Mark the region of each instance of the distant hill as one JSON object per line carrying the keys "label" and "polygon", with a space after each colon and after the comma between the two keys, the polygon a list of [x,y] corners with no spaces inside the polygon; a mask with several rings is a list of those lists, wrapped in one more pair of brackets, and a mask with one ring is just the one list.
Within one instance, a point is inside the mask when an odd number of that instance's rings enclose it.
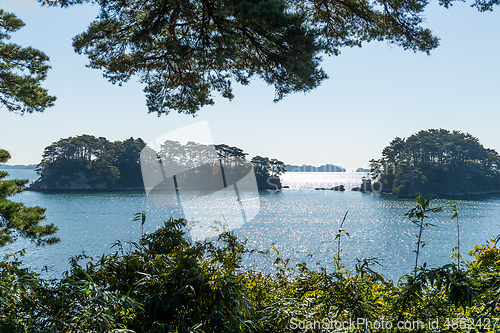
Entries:
{"label": "distant hill", "polygon": [[357,169],[356,172],[360,172],[367,173],[371,171],[370,169],[361,168],[361,167]]}
{"label": "distant hill", "polygon": [[303,166],[291,165],[287,164],[284,169],[288,172],[346,172],[346,169],[343,168],[335,165],[329,164],[324,165],[317,167],[309,165],[301,165]]}
{"label": "distant hill", "polygon": [[0,165],[0,169],[32,169],[32,170],[36,169],[37,165],[35,164],[32,164],[28,165]]}

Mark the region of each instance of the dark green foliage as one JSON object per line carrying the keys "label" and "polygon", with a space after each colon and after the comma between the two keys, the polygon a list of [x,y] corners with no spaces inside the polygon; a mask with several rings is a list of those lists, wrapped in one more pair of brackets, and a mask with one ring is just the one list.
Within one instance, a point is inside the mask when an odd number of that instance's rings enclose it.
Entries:
{"label": "dark green foliage", "polygon": [[[276,272],[245,269],[241,266],[243,255],[247,253],[244,242],[239,241],[232,233],[223,233],[216,240],[192,243],[187,237],[187,223],[184,219],[170,220],[154,233],[143,235],[139,243],[132,243],[131,251],[125,252],[121,243],[116,243],[117,251],[96,260],[82,255],[71,259],[71,269],[59,280],[45,280],[28,269],[21,268],[18,254],[7,256],[0,264],[0,332],[200,332],[297,332],[308,326],[310,332],[321,332],[339,330],[338,324],[351,321],[357,326],[359,319],[365,320],[353,331],[388,332],[388,330],[371,327],[367,322],[384,320],[393,324],[392,332],[424,332],[428,331],[455,332],[494,332],[493,326],[500,310],[500,252],[494,240],[485,245],[474,248],[472,261],[463,264],[463,270],[452,264],[430,269],[425,264],[395,283],[379,274],[371,267],[375,260],[362,258],[351,272],[343,266],[338,255],[336,268],[332,271],[310,269],[304,262],[291,267],[290,260],[281,258],[278,251],[249,251],[255,255],[268,255]],[[425,326],[431,321],[439,322],[434,330],[396,328],[397,321],[412,322],[421,321]],[[418,201],[413,215],[427,217],[428,200]],[[452,319],[463,319],[460,326],[453,327]],[[85,265],[81,264],[82,259],[91,259]],[[142,220],[146,216],[139,212],[138,217]],[[482,327],[487,319],[490,327]]]}
{"label": "dark green foliage", "polygon": [[[287,11],[285,1],[275,0],[245,1],[237,0],[211,1],[138,1],[128,0],[124,1],[96,1],[101,7],[101,13],[85,32],[75,37],[73,43],[76,52],[86,54],[90,60],[89,67],[102,69],[106,78],[111,82],[120,84],[129,80],[132,75],[137,75],[146,86],[145,90],[149,112],[168,113],[172,110],[193,115],[203,106],[214,104],[212,92],[216,91],[226,98],[233,99],[231,84],[232,80],[245,85],[256,75],[276,87],[276,101],[292,92],[313,90],[326,76],[322,70],[317,68],[320,60],[319,53],[321,49],[315,39],[315,32],[304,25],[306,15]],[[65,5],[87,1],[60,1]]]}
{"label": "dark green foliage", "polygon": [[[0,315],[0,326],[15,328],[29,327],[31,331],[47,331],[51,327],[54,331],[97,332],[110,332],[114,329],[127,329],[133,332],[242,332],[251,330],[251,324],[248,320],[250,308],[248,300],[244,293],[244,276],[238,272],[244,245],[236,240],[235,236],[229,233],[222,234],[215,242],[191,243],[186,238],[185,231],[187,227],[186,220],[170,220],[152,234],[143,236],[139,243],[134,243],[134,251],[125,253],[119,243],[117,253],[104,256],[95,263],[90,261],[83,268],[78,262],[87,256],[76,257],[71,262],[72,267],[61,280],[48,283],[34,277],[35,282],[43,286],[33,294],[33,307],[22,300],[14,300],[18,313],[5,311],[3,300],[13,295],[8,292],[0,295],[0,313],[7,314],[3,319]],[[12,280],[11,284],[21,284],[15,279],[24,271],[2,268],[16,264],[4,261],[4,267],[0,266],[0,272]],[[25,324],[22,317],[35,318],[45,317],[45,321],[31,320]],[[19,314],[20,320],[14,320]],[[43,316],[38,312],[43,310]]]}
{"label": "dark green foliage", "polygon": [[500,190],[500,156],[495,150],[484,148],[474,136],[457,131],[452,132],[442,129],[431,129],[426,131],[421,131],[406,139],[396,138],[383,150],[381,159],[371,161],[372,178],[378,180],[388,192],[392,192],[402,197],[413,197],[420,193],[428,195],[450,196],[493,193]]}
{"label": "dark green foliage", "polygon": [[255,173],[258,189],[262,190],[269,189],[278,189],[282,187],[278,176],[285,172],[283,163],[275,159],[264,158],[259,156],[252,158],[250,162],[245,158],[247,154],[242,149],[224,144],[208,145],[189,141],[185,144],[175,141],[168,140],[161,144],[158,154],[151,151],[149,155],[159,160],[167,174],[175,173],[178,189],[217,191],[229,186],[235,184],[250,173],[253,167]]}
{"label": "dark green foliage", "polygon": [[280,175],[286,172],[284,163],[276,159],[270,159],[267,157],[256,156],[251,160],[254,169],[257,183],[259,190],[265,190],[269,189],[273,190],[277,190],[282,188],[281,182],[279,178]]}
{"label": "dark green foliage", "polygon": [[[317,87],[327,76],[319,66],[321,53],[338,55],[343,47],[361,46],[364,42],[385,41],[409,50],[428,53],[440,43],[429,29],[423,27],[424,11],[429,1],[417,0],[363,1],[303,0],[199,0],[191,1],[169,0],[162,1],[114,0],[58,0],[62,7],[89,2],[100,5],[100,13],[87,30],[74,38],[73,43],[76,52],[86,54],[90,60],[89,67],[101,69],[109,82],[122,84],[136,74],[144,84],[148,109],[161,115],[173,111],[195,115],[202,106],[214,104],[213,93],[217,92],[224,98],[233,99],[232,83],[248,84],[252,78],[258,77],[276,88],[275,102],[293,92],[306,92]],[[480,10],[490,10],[498,1],[475,0],[474,5]],[[454,0],[444,0],[439,4],[449,7]]]}
{"label": "dark green foliage", "polygon": [[47,72],[50,67],[47,63],[49,57],[42,52],[33,48],[29,47],[24,48],[16,44],[9,43],[5,43],[5,40],[9,39],[12,32],[15,32],[23,27],[24,23],[13,14],[0,11],[0,105],[5,107],[10,111],[22,114],[27,113],[40,112],[53,105],[56,98],[48,94],[47,90],[41,87],[41,82],[46,79]]}
{"label": "dark green foliage", "polygon": [[178,188],[183,189],[198,190],[217,191],[234,184],[239,181],[251,171],[251,166],[246,159],[247,154],[242,149],[223,144],[215,145],[208,145],[190,141],[185,144],[181,144],[180,142],[167,140],[162,144],[158,155],[166,171],[171,172],[175,170],[186,170],[181,173],[176,173]]}
{"label": "dark green foliage", "polygon": [[141,138],[136,139],[130,138],[126,140],[114,142],[114,150],[115,154],[114,165],[118,170],[119,174],[119,179],[115,182],[115,186],[126,188],[128,187],[133,188],[142,188],[143,186],[140,163],[139,158],[141,150],[145,147],[145,143]]}
{"label": "dark green foliage", "polygon": [[[13,14],[0,10],[0,106],[5,106],[7,110],[21,114],[27,113],[40,112],[53,105],[56,98],[49,95],[46,89],[42,88],[40,84],[46,77],[49,66],[47,65],[48,57],[40,51],[30,47],[24,48],[18,45],[4,42],[10,38],[10,33],[18,31],[25,24]],[[13,242],[17,235],[28,238],[39,244],[53,244],[60,240],[55,237],[49,237],[56,233],[57,229],[53,224],[45,225],[39,225],[44,218],[45,209],[38,207],[27,207],[20,203],[16,203],[6,199],[14,194],[22,192],[29,180],[3,180],[9,174],[0,170],[0,246]],[[8,152],[0,149],[0,163],[5,163],[10,157]]]}
{"label": "dark green foliage", "polygon": [[107,291],[104,287],[95,283],[90,276],[79,267],[76,260],[72,260],[73,271],[60,281],[54,280],[43,280],[39,275],[27,269],[20,267],[21,262],[18,257],[22,253],[6,256],[0,264],[0,332],[109,332],[114,328],[122,328],[126,326],[116,320],[121,318],[120,314],[140,306],[127,297]]}
{"label": "dark green foliage", "polygon": [[[142,139],[130,139],[123,141],[110,142],[103,137],[99,138],[89,135],[83,135],[59,140],[45,148],[43,156],[37,170],[40,177],[29,189],[45,191],[76,190],[144,189],[140,161],[141,150],[146,146]],[[282,187],[278,176],[285,172],[283,162],[274,159],[263,158],[259,156],[252,159],[251,163],[246,160],[246,154],[242,149],[223,144],[215,145],[205,145],[190,141],[183,145],[176,141],[167,140],[161,145],[158,153],[151,151],[152,163],[160,162],[166,171],[184,170],[175,173],[178,186],[182,189],[203,190],[215,191],[234,184],[249,173],[253,164],[259,189],[278,189]],[[225,179],[226,185],[222,184],[221,179]]]}
{"label": "dark green foliage", "polygon": [[160,188],[164,185],[164,190],[173,189],[174,183],[177,189],[213,192],[221,190],[229,186],[234,185],[251,172],[251,165],[246,159],[247,153],[244,153],[242,149],[222,144],[217,145],[209,144],[202,144],[192,141],[188,141],[185,145],[177,141],[167,140],[161,144],[158,153],[148,148],[142,156],[142,162],[145,162],[146,170],[151,165],[161,163],[164,173],[159,177],[169,177],[171,182],[166,181],[162,184],[156,185],[156,189]]}
{"label": "dark green foliage", "polygon": [[[450,264],[429,270],[425,264],[415,269],[413,274],[403,275],[396,285],[373,270],[370,265],[376,261],[369,259],[360,260],[353,271],[347,271],[340,263],[340,256],[336,256],[337,268],[332,272],[311,270],[304,264],[297,264],[297,269],[289,268],[289,259],[285,260],[281,259],[277,250],[277,271],[275,275],[253,272],[248,273],[250,281],[250,291],[258,309],[258,332],[286,332],[305,331],[312,332],[339,331],[350,328],[354,331],[387,332],[423,332],[438,331],[467,332],[476,331],[493,332],[500,309],[498,266],[500,262],[500,253],[493,239],[489,245],[475,247],[473,260],[466,265],[465,270],[456,265]],[[427,223],[428,213],[440,212],[440,208],[430,208],[430,200],[419,196],[415,207],[406,214],[420,226]],[[377,321],[380,326],[382,319],[392,324],[390,329],[370,324]],[[397,327],[397,322],[415,325],[410,327]],[[431,321],[434,326],[430,329]],[[362,320],[359,326],[358,319]]]}
{"label": "dark green foliage", "polygon": [[43,281],[39,280],[37,274],[27,269],[20,268],[21,262],[18,257],[24,255],[24,252],[13,254],[4,257],[0,265],[0,331],[5,332],[20,333],[29,331],[37,326],[37,322],[40,316],[31,316],[44,307],[39,302],[39,296],[44,295],[43,286]]}
{"label": "dark green foliage", "polygon": [[[53,224],[43,225],[39,224],[45,217],[44,215],[45,209],[38,207],[27,207],[23,204],[8,200],[7,198],[23,191],[25,186],[29,180],[2,180],[9,175],[4,171],[0,171],[0,246],[3,246],[14,241],[17,235],[30,239],[39,245],[56,243],[60,240],[55,237],[49,237],[56,233],[57,229]],[[6,151],[0,149],[0,163],[4,163],[10,158],[10,154]]]}
{"label": "dark green foliage", "polygon": [[30,187],[35,190],[70,189],[139,189],[143,188],[142,177],[139,158],[141,150],[146,144],[140,139],[131,138],[124,141],[111,142],[102,137],[98,138],[90,135],[82,135],[59,140],[45,148],[43,156],[37,170],[41,178]]}

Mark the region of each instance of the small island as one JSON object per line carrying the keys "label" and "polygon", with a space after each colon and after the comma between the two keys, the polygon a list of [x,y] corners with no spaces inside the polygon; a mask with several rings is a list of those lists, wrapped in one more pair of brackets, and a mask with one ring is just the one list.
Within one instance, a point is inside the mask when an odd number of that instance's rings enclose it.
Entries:
{"label": "small island", "polygon": [[37,167],[38,166],[34,164],[24,165],[14,165],[2,164],[0,167],[5,170],[10,169],[18,169],[31,170],[35,170]]}
{"label": "small island", "polygon": [[313,166],[309,165],[301,165],[303,166],[293,165],[287,164],[284,169],[288,172],[346,172],[346,169],[335,165],[329,164],[322,165],[318,167]]}
{"label": "small island", "polygon": [[370,161],[371,170],[370,174],[373,184],[374,191],[385,193],[391,193],[403,198],[413,198],[420,194],[430,197],[465,197],[496,194],[500,194],[500,156],[495,150],[486,148],[474,136],[458,131],[450,131],[443,129],[430,129],[421,131],[412,135],[406,139],[397,137],[383,150],[381,159]]}
{"label": "small island", "polygon": [[135,139],[131,138],[127,140],[111,142],[103,137],[97,138],[91,135],[81,135],[81,136],[65,138],[53,143],[45,148],[42,159],[36,170],[39,177],[27,190],[47,192],[108,191],[144,190],[139,160],[140,151],[147,145],[142,139]]}
{"label": "small island", "polygon": [[[131,138],[124,141],[111,142],[102,137],[96,138],[90,134],[62,139],[45,148],[42,159],[36,170],[40,177],[27,189],[32,191],[49,192],[98,192],[121,191],[144,191],[143,174],[141,167],[141,152],[148,149],[144,140]],[[193,142],[182,144],[176,141],[166,141],[162,144],[159,152],[151,151],[153,162],[162,164],[164,168],[170,167],[174,170],[183,170],[176,177],[176,188],[188,190],[220,190],[237,182],[254,169],[258,190],[280,190],[282,186],[279,176],[285,172],[283,162],[272,158],[257,156],[248,161],[242,149],[223,144],[217,145],[205,145]]]}

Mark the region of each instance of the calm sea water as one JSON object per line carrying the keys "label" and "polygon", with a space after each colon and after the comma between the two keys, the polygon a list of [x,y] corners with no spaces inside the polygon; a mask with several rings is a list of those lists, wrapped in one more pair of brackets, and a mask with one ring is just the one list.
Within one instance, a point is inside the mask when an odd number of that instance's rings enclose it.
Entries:
{"label": "calm sea water", "polygon": [[[334,238],[343,217],[347,211],[347,218],[343,227],[351,236],[341,238],[342,258],[348,268],[352,268],[358,258],[377,258],[383,266],[374,268],[389,278],[397,278],[412,269],[415,260],[414,253],[417,230],[404,214],[415,205],[413,200],[398,199],[378,194],[367,194],[349,191],[352,187],[359,186],[362,173],[289,173],[282,176],[282,183],[291,187],[278,192],[263,192],[259,193],[260,209],[256,217],[236,229],[239,237],[248,239],[248,247],[263,250],[275,246],[284,258],[290,257],[292,262],[308,261],[312,267],[331,267],[338,244]],[[37,247],[27,240],[20,239],[15,243],[0,249],[4,254],[25,248],[27,253],[23,260],[26,265],[40,272],[44,267],[49,271],[42,274],[57,277],[69,267],[68,258],[83,252],[96,257],[114,250],[110,247],[117,241],[137,241],[142,233],[140,223],[131,221],[134,214],[140,211],[147,212],[147,221],[143,232],[152,232],[171,216],[178,217],[182,212],[150,203],[144,193],[52,194],[24,192],[12,198],[31,206],[36,205],[47,208],[47,221],[59,227],[58,235],[62,242],[51,246]],[[462,253],[468,252],[475,245],[484,243],[500,233],[500,196],[476,200],[453,200],[458,207],[461,232]],[[423,239],[427,245],[422,250],[419,263],[427,262],[430,267],[450,263],[451,252],[456,242],[456,220],[450,222],[450,216],[439,212],[431,217],[435,227],[424,230]],[[245,258],[246,265],[264,268],[270,264],[261,254]],[[7,170],[12,178],[36,179],[36,174],[30,170]],[[332,187],[343,183],[347,190],[343,192],[314,190],[315,187]],[[434,200],[434,206],[446,206],[445,200]],[[200,207],[200,215],[204,208]]]}

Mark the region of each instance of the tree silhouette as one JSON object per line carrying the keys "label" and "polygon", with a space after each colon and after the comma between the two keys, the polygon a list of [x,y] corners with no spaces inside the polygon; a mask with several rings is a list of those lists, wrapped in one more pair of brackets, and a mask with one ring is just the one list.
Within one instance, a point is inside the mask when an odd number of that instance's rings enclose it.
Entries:
{"label": "tree silhouette", "polygon": [[21,114],[27,113],[40,112],[54,105],[55,97],[49,95],[47,90],[41,87],[41,82],[47,77],[47,72],[50,67],[47,63],[49,57],[42,52],[31,47],[24,48],[16,44],[4,42],[10,38],[10,33],[17,31],[23,27],[24,23],[13,14],[0,10],[0,105],[5,106],[7,110]]}
{"label": "tree silhouette", "polygon": [[[4,171],[0,171],[0,247],[15,241],[17,235],[30,239],[39,245],[48,244],[53,244],[59,242],[59,238],[52,236],[56,233],[57,229],[53,224],[45,225],[39,225],[45,218],[44,213],[46,209],[39,207],[26,207],[24,204],[10,201],[7,198],[17,193],[21,193],[29,180],[4,180],[9,174]],[[10,158],[10,154],[6,151],[0,149],[0,163],[4,163]]]}
{"label": "tree silhouette", "polygon": [[[46,62],[50,59],[42,52],[30,47],[24,48],[16,44],[4,42],[10,38],[11,33],[17,31],[25,24],[13,14],[0,10],[0,106],[4,106],[9,111],[21,114],[27,113],[40,112],[53,105],[56,98],[48,94],[47,90],[41,87],[41,82],[46,79],[47,72],[50,67]],[[13,242],[18,235],[32,240],[38,244],[53,244],[60,240],[53,236],[58,229],[52,224],[46,225],[39,225],[44,218],[45,209],[38,207],[27,207],[20,203],[12,202],[6,198],[22,191],[29,180],[3,180],[8,176],[8,172],[0,171],[0,246]],[[0,149],[0,163],[4,163],[11,157],[7,151]]]}
{"label": "tree silhouette", "polygon": [[[90,135],[81,135],[81,136],[65,138],[53,143],[45,148],[42,159],[37,168],[40,178],[31,186],[34,190],[70,188],[81,189],[87,187],[96,189],[123,188],[142,188],[143,184],[140,163],[140,152],[146,146],[142,139],[130,139],[123,141],[110,142],[104,137],[97,138]],[[86,183],[78,185],[71,185],[71,183]]]}
{"label": "tree silhouette", "polygon": [[[342,0],[204,0],[182,1],[96,0],[57,0],[62,7],[89,2],[100,5],[100,13],[87,30],[74,38],[73,45],[76,52],[87,55],[90,61],[89,67],[101,69],[109,82],[122,84],[136,75],[144,85],[148,110],[162,115],[173,111],[194,115],[202,106],[214,104],[213,92],[227,99],[233,99],[232,83],[236,82],[246,86],[256,76],[275,87],[275,102],[291,93],[309,91],[317,87],[328,75],[320,68],[321,54],[338,55],[343,47],[362,46],[363,42],[382,41],[416,52],[429,52],[438,46],[440,40],[423,26],[427,1],[415,0],[378,0],[372,1]],[[482,11],[491,10],[499,1],[475,0],[473,5]],[[439,4],[449,8],[454,0],[442,0]]]}
{"label": "tree silhouette", "polygon": [[500,156],[495,150],[483,148],[478,139],[469,134],[458,131],[449,131],[442,129],[430,129],[418,132],[406,139],[396,138],[383,150],[381,159],[371,161],[371,170],[372,178],[381,182],[383,186],[402,196],[413,196],[419,193],[426,194],[453,195],[460,194],[464,195],[476,193],[496,191],[500,190]]}

